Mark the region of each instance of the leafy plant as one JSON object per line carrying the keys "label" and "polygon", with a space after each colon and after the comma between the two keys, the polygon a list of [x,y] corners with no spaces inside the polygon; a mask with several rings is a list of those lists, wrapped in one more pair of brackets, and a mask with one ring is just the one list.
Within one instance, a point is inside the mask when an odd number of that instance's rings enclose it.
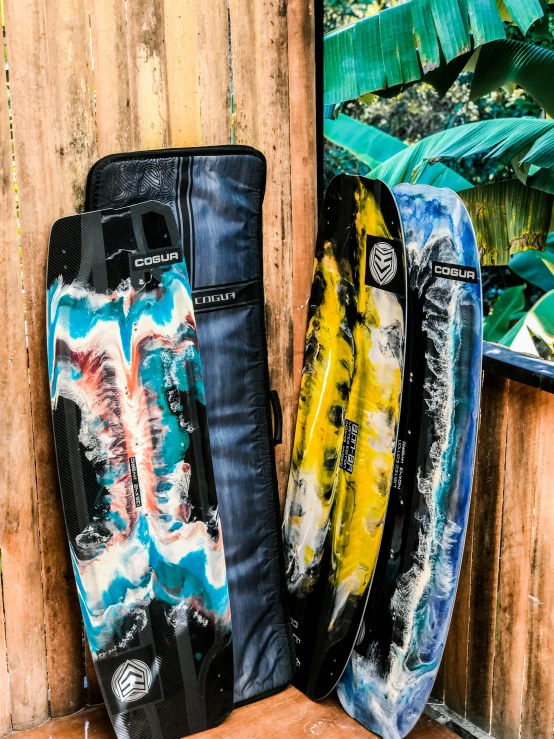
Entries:
{"label": "leafy plant", "polygon": [[507,265],[511,257],[525,253],[529,250],[544,252],[552,214],[554,196],[525,186],[518,179],[476,187],[459,193],[467,208],[475,229],[482,265]]}
{"label": "leafy plant", "polygon": [[551,362],[554,358],[554,289],[540,298],[524,316],[520,319],[516,325],[498,341],[504,345],[517,351],[536,355]]}
{"label": "leafy plant", "polygon": [[[550,28],[554,29],[554,14],[543,0],[412,0],[389,7],[362,7],[354,0],[328,0],[335,8],[342,4],[351,8],[350,24],[325,36],[325,103],[335,120],[325,122],[326,147],[336,159],[354,169],[357,161],[370,177],[382,179],[392,186],[400,182],[418,182],[450,187],[460,193],[472,217],[484,264],[509,264],[513,271],[505,270],[503,290],[485,320],[485,338],[554,360],[554,236],[547,242],[554,198],[554,120],[545,119],[540,109],[554,118],[554,41]],[[447,128],[421,138],[400,131],[398,139],[390,135],[392,121],[398,129],[398,116],[387,114],[393,106],[401,110],[405,100],[421,101],[422,80],[432,85],[439,94],[453,100],[450,90],[469,90],[466,80],[472,84],[468,95],[452,107],[450,117],[457,116],[462,109],[469,112],[469,118],[444,123]],[[518,119],[503,117],[507,97],[518,107],[510,110]],[[499,291],[493,281],[488,287],[489,303]],[[337,115],[336,106],[344,103],[351,116]],[[531,285],[511,285],[517,274]],[[384,103],[409,89],[395,103]],[[412,126],[414,114],[403,117]],[[480,183],[494,178],[500,181],[485,185]],[[506,180],[513,171],[518,179]]]}
{"label": "leafy plant", "polygon": [[514,323],[521,318],[521,314],[525,306],[525,302],[523,294],[526,285],[519,285],[506,289],[495,302],[492,313],[484,319],[483,334],[484,340],[492,342],[498,342],[503,338]]}
{"label": "leafy plant", "polygon": [[551,234],[547,239],[545,252],[539,254],[533,251],[528,251],[517,254],[510,260],[509,265],[514,272],[526,281],[537,286],[546,292],[554,289],[554,234]]}
{"label": "leafy plant", "polygon": [[370,93],[408,84],[417,81],[463,56],[463,63],[455,65],[446,76],[452,81],[458,76],[473,50],[481,45],[506,38],[506,31],[503,21],[510,20],[525,34],[533,24],[545,16],[540,0],[506,0],[497,4],[494,0],[408,0],[329,34],[325,37],[324,100],[326,105],[337,104]]}
{"label": "leafy plant", "polygon": [[473,81],[471,88],[471,98],[474,100],[502,87],[519,85],[539,103],[549,116],[554,117],[554,86],[552,82],[554,75],[554,51],[523,42],[507,39],[486,44],[476,52],[477,57]]}
{"label": "leafy plant", "polygon": [[[392,164],[397,156],[403,153],[409,154],[410,148],[398,140],[374,127],[340,113],[336,121],[326,121],[324,127],[325,136],[334,143],[345,148],[368,167],[368,177],[378,176],[392,186],[402,181],[415,181],[436,186],[448,187],[459,192],[467,207],[475,227],[483,265],[507,264],[511,255],[530,249],[544,250],[550,223],[554,199],[552,195],[526,187],[517,180],[490,184],[474,188],[471,183],[439,162],[416,170],[415,178],[408,168],[398,170],[393,167],[384,173],[380,163]],[[471,136],[458,136],[465,147],[472,147]],[[463,155],[463,149],[456,148],[454,153],[459,156]],[[463,133],[465,127],[461,126],[452,131]],[[431,152],[442,151],[438,147],[431,145]],[[483,147],[487,139],[482,137],[479,144]],[[498,138],[493,138],[494,145],[498,147]]]}
{"label": "leafy plant", "polygon": [[554,172],[549,171],[554,165],[554,121],[523,117],[516,119],[496,119],[467,124],[432,135],[390,158],[371,172],[371,177],[385,180],[390,185],[405,182],[419,182],[425,168],[442,159],[466,157],[482,154],[487,158],[503,162],[511,162],[518,177],[525,183],[554,194]]}
{"label": "leafy plant", "polygon": [[[325,120],[324,125],[324,136],[335,144],[344,148],[365,164],[370,170],[375,168],[392,157],[408,148],[406,144],[374,127],[341,113],[336,120]],[[419,181],[423,183],[441,187],[448,187],[456,191],[472,187],[471,183],[443,164],[438,164],[425,171]]]}

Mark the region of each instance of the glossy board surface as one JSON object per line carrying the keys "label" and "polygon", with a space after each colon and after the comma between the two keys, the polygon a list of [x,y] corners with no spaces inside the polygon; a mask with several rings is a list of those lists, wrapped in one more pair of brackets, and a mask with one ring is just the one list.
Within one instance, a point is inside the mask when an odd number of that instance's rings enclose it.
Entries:
{"label": "glossy board surface", "polygon": [[174,217],[169,207],[152,202],[117,210],[100,211],[57,220],[51,233],[47,284],[49,373],[57,460],[72,561],[88,639],[99,679],[118,737],[174,739],[217,725],[233,708],[233,680],[229,597],[207,427],[203,380],[190,287]]}
{"label": "glossy board surface", "polygon": [[381,182],[342,175],[331,181],[324,202],[318,239],[297,424],[284,519],[284,537],[291,616],[297,651],[297,668],[294,684],[312,698],[321,699],[335,687],[355,642],[379,550],[391,482],[400,404],[404,355],[406,268],[398,211],[390,190]]}
{"label": "glossy board surface", "polygon": [[349,714],[384,739],[401,739],[413,729],[428,699],[441,660],[450,621],[461,563],[471,490],[479,409],[482,345],[482,310],[478,251],[470,219],[460,199],[452,191],[424,186],[400,185],[393,190],[399,208],[408,257],[409,317],[404,388],[393,484],[381,550],[360,638],[338,687],[339,699]]}

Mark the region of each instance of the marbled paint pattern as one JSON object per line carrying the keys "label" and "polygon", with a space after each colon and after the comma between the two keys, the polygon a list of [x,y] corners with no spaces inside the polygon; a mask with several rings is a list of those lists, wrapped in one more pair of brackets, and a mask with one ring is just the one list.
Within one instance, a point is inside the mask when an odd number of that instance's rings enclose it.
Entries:
{"label": "marbled paint pattern", "polygon": [[420,464],[414,484],[426,507],[426,514],[421,518],[419,543],[411,564],[396,580],[389,616],[396,624],[388,654],[381,654],[376,640],[362,653],[355,650],[338,687],[339,699],[348,713],[384,739],[398,739],[406,736],[416,723],[429,696],[441,659],[453,606],[461,563],[470,499],[478,417],[481,367],[481,285],[440,278],[429,284],[430,265],[433,260],[478,268],[478,256],[474,233],[465,207],[454,192],[425,186],[400,185],[393,190],[400,210],[408,256],[409,282],[413,295],[424,302],[424,319],[421,336],[412,336],[411,341],[427,342],[426,357],[427,368],[423,387],[425,416],[432,431],[432,445],[426,451],[424,464]]}
{"label": "marbled paint pattern", "polygon": [[[226,628],[230,623],[228,591],[217,507],[198,516],[190,496],[191,468],[183,459],[191,441],[189,420],[182,399],[195,396],[197,402],[205,403],[190,289],[185,272],[177,266],[163,272],[159,286],[151,291],[134,290],[127,279],[113,293],[101,294],[76,282],[66,285],[59,278],[48,290],[49,374],[53,409],[62,397],[76,405],[80,412],[79,441],[95,471],[99,493],[89,520],[72,547],[72,556],[87,633],[93,654],[107,655],[113,647],[123,648],[122,635],[131,638],[145,619],[145,609],[154,598],[167,603],[167,617],[174,625],[192,619]],[[135,456],[143,505],[136,507],[133,495],[129,458]],[[120,633],[125,620],[125,634]]]}

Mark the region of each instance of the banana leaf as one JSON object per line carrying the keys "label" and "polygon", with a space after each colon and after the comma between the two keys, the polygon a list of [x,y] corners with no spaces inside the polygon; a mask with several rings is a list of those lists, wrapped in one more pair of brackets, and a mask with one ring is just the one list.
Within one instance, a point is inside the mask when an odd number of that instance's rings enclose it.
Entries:
{"label": "banana leaf", "polygon": [[550,116],[554,116],[554,51],[534,45],[514,40],[503,39],[486,44],[480,49],[475,69],[470,98],[474,100],[510,83],[519,84]]}
{"label": "banana leaf", "polygon": [[544,252],[551,219],[554,196],[540,191],[525,187],[518,179],[476,187],[459,193],[467,208],[475,229],[482,265],[507,265],[510,257],[519,253]]}
{"label": "banana leaf", "polygon": [[[344,148],[372,169],[396,154],[408,148],[402,141],[370,125],[343,114],[339,114],[337,120],[325,120],[324,125],[324,136],[333,143]],[[444,165],[439,164],[427,169],[420,182],[441,187],[448,187],[455,191],[464,190],[473,186],[470,182]]]}
{"label": "banana leaf", "polygon": [[509,336],[504,336],[501,342],[516,351],[534,355],[550,361],[554,360],[554,289],[541,297],[521,321],[517,330],[512,330]]}
{"label": "banana leaf", "polygon": [[[517,163],[528,159],[531,152],[541,153],[544,168],[530,176],[516,168],[517,177],[532,187],[537,187],[537,177],[542,174],[549,175],[549,168],[554,166],[554,121],[524,117],[519,118],[494,119],[461,125],[432,135],[393,156],[370,173],[370,177],[383,180],[390,186],[403,182],[420,182],[425,169],[441,159],[459,158],[484,155],[489,159],[507,163],[513,160]],[[544,183],[546,192],[554,192],[554,180],[550,189],[550,179]]]}
{"label": "banana leaf", "polygon": [[[481,45],[505,38],[506,34],[497,2],[493,0],[409,0],[326,35],[324,41],[324,105],[338,104],[365,94],[421,79],[429,72],[440,67],[442,59],[447,63]],[[532,24],[545,16],[540,0],[504,0],[506,17],[512,20],[525,35]]]}
{"label": "banana leaf", "polygon": [[519,285],[505,289],[495,301],[491,314],[485,318],[483,326],[483,340],[497,343],[508,331],[512,322],[516,319],[516,314],[520,313],[525,305],[525,301],[523,293],[525,289],[526,285]]}
{"label": "banana leaf", "polygon": [[327,139],[336,145],[345,149],[372,169],[406,148],[405,144],[398,139],[376,128],[340,112],[336,120],[325,120],[324,125],[324,134]]}
{"label": "banana leaf", "polygon": [[518,333],[523,325],[527,313],[525,311],[525,315],[520,317],[519,319],[509,330],[503,337],[499,339],[496,343],[500,344],[509,348]]}
{"label": "banana leaf", "polygon": [[513,271],[527,282],[537,286],[546,292],[554,289],[554,234],[550,234],[547,240],[545,252],[528,251],[517,254],[510,260],[509,266]]}

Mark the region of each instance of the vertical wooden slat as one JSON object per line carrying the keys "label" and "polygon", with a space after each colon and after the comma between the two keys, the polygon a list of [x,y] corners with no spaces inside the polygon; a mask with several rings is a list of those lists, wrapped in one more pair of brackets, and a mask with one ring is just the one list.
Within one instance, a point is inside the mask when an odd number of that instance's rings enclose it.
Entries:
{"label": "vertical wooden slat", "polygon": [[[82,631],[59,497],[52,436],[46,357],[45,322],[45,266],[49,232],[54,219],[83,208],[86,172],[95,155],[94,94],[91,64],[87,0],[49,0],[47,8],[42,0],[4,0],[13,113],[28,337],[30,378],[42,557],[43,589],[51,712],[53,716],[69,713],[79,708],[84,701],[83,680]],[[26,619],[35,618],[38,603],[35,597]],[[16,718],[13,683],[14,723],[20,729],[25,722]],[[42,690],[33,690],[34,701],[43,700]],[[36,533],[36,521],[29,522],[28,530]],[[25,659],[25,673],[30,669]]]}
{"label": "vertical wooden slat", "polygon": [[535,523],[534,528],[530,586],[527,599],[528,607],[528,639],[526,657],[526,673],[522,706],[521,738],[553,737],[554,733],[554,587],[552,576],[554,569],[554,501],[553,497],[554,479],[554,396],[537,390],[532,390],[531,412],[535,410],[537,414],[537,423],[530,431],[535,434],[535,463],[536,477],[535,484]]}
{"label": "vertical wooden slat", "polygon": [[202,145],[214,145],[229,144],[231,139],[229,40],[229,24],[227,0],[211,0],[210,4],[202,0],[197,0],[198,46],[199,102]]}
{"label": "vertical wooden slat", "polygon": [[[260,26],[261,0],[229,0],[229,11],[231,28],[232,68],[234,104],[234,123],[236,143],[250,145],[259,148],[263,148],[262,103],[262,75]],[[267,33],[264,25],[263,33]]]}
{"label": "vertical wooden slat", "polygon": [[307,315],[313,268],[313,260],[317,227],[317,170],[316,115],[315,44],[314,0],[288,0],[288,15],[289,77],[290,101],[291,173],[293,257],[293,368],[294,374],[293,397],[295,411],[299,392],[303,360]]}
{"label": "vertical wooden slat", "polygon": [[164,39],[164,0],[134,0],[127,3],[127,34],[130,82],[130,97],[135,147],[141,149],[150,149],[163,148],[169,146],[169,122],[166,57]]}
{"label": "vertical wooden slat", "polygon": [[[165,48],[167,67],[167,77],[170,143],[171,147],[197,146],[202,143],[201,138],[199,88],[197,15],[196,8],[198,0],[164,0]],[[224,49],[218,49],[218,53],[224,53]]]}
{"label": "vertical wooden slat", "polygon": [[532,546],[532,537],[537,471],[537,455],[541,394],[530,388],[511,381],[508,406],[506,458],[498,602],[497,633],[493,678],[492,734],[499,739],[519,739],[523,683],[527,642],[528,610]]}
{"label": "vertical wooden slat", "polygon": [[471,584],[471,602],[469,630],[469,661],[467,687],[466,717],[486,732],[490,732],[492,692],[500,547],[502,528],[502,517],[509,388],[509,381],[494,375],[485,374],[482,392],[481,427],[480,443],[478,449],[473,493],[475,502],[474,549]]}
{"label": "vertical wooden slat", "polygon": [[[37,525],[37,509],[26,351],[25,345],[24,309],[17,228],[11,142],[6,81],[2,74],[0,88],[0,256],[2,267],[0,271],[0,313],[3,322],[2,337],[0,344],[0,423],[5,432],[0,435],[0,570],[2,577],[4,597],[0,588],[0,736],[12,729],[10,691],[12,695],[14,725],[18,727],[33,726],[47,716],[46,663],[43,629],[42,589],[40,567],[40,554]],[[8,676],[8,661],[11,674],[11,692]]]}
{"label": "vertical wooden slat", "polygon": [[286,4],[280,0],[230,0],[230,7],[236,142],[257,146],[266,156],[268,168],[267,190],[264,205],[264,255],[266,310],[271,382],[279,392],[284,416],[283,446],[277,447],[277,466],[281,497],[283,501],[290,459],[293,395],[292,373],[293,367],[292,344],[292,255],[291,172],[288,69],[288,50]]}
{"label": "vertical wooden slat", "polygon": [[11,706],[6,646],[5,633],[4,609],[2,591],[2,578],[0,573],[0,738],[11,732],[12,728],[11,713]]}
{"label": "vertical wooden slat", "polygon": [[[16,216],[16,209],[7,94],[4,76],[0,88],[0,241],[2,268],[0,272],[0,313],[3,323],[0,351],[0,422],[5,431],[0,438],[0,543],[8,665],[10,674],[10,689],[0,711],[2,726],[6,726],[9,719],[9,697],[11,693],[13,727],[18,729],[29,728],[44,720],[48,713],[46,655],[44,637],[44,619],[36,488],[27,359],[25,344],[24,309]],[[2,659],[0,680],[7,688],[6,663]]]}
{"label": "vertical wooden slat", "polygon": [[96,114],[98,133],[98,156],[132,150],[134,142],[133,137],[129,79],[129,66],[127,45],[125,0],[91,0],[91,26],[94,61],[94,77],[96,92]]}
{"label": "vertical wooden slat", "polygon": [[478,546],[474,538],[475,510],[476,504],[474,496],[472,495],[463,557],[456,597],[446,648],[443,656],[445,691],[445,702],[452,710],[461,715],[465,714],[466,693],[468,666],[468,642],[471,584],[472,559],[475,553],[474,547]]}

